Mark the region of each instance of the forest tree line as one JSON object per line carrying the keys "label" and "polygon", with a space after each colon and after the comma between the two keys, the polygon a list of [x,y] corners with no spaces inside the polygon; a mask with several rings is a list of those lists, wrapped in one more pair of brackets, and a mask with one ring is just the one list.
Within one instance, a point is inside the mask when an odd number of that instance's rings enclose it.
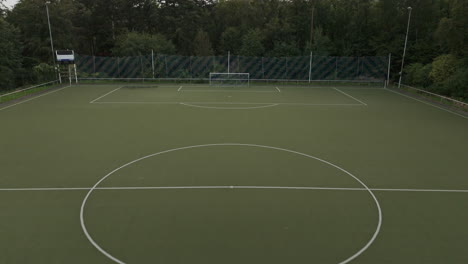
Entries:
{"label": "forest tree line", "polygon": [[[311,51],[316,55],[343,56],[386,56],[392,52],[392,78],[397,80],[402,56],[408,16],[408,6],[413,7],[404,75],[405,83],[459,98],[468,98],[468,1],[462,0],[251,0],[50,0],[49,7],[55,49],[73,49],[76,53],[99,56],[131,56],[150,53],[152,49],[157,54],[172,54],[202,56],[231,54],[249,56],[268,56],[275,57],[309,55]],[[22,0],[10,11],[3,4],[5,0],[0,0],[0,89],[10,89],[29,83],[41,81],[42,73],[51,69],[52,58],[46,12],[45,0]]]}

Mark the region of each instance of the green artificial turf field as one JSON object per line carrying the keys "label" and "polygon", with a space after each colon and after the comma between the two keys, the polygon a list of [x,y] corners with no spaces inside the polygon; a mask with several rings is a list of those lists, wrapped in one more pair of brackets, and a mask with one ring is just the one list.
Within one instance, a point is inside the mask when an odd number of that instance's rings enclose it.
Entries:
{"label": "green artificial turf field", "polygon": [[0,104],[0,263],[160,263],[164,264],[187,263],[269,263],[341,263],[381,264],[386,263],[468,263],[468,117],[442,109],[381,87],[365,86],[340,86],[314,87],[261,85],[246,87],[211,87],[207,85],[128,84],[77,85],[61,88],[24,101]]}

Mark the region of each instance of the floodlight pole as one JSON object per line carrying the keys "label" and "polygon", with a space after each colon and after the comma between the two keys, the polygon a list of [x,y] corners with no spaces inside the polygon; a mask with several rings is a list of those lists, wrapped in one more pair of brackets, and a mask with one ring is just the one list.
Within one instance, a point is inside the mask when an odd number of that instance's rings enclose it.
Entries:
{"label": "floodlight pole", "polygon": [[407,30],[406,35],[404,48],[402,60],[401,70],[399,74],[399,81],[398,88],[400,88],[402,79],[404,63],[406,52],[408,38],[410,23],[411,17],[412,7],[408,7],[409,12],[408,19]]}
{"label": "floodlight pole", "polygon": [[54,51],[53,41],[51,27],[49,12],[48,5],[49,4],[51,3],[48,1],[45,2],[46,7],[46,11],[47,15],[48,24],[50,39],[51,48],[52,56],[53,61],[54,69],[57,70],[56,67]]}

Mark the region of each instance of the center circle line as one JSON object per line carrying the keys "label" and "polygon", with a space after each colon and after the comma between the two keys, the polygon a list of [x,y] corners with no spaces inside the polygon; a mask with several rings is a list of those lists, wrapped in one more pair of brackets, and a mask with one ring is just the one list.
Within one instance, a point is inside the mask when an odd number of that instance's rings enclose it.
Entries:
{"label": "center circle line", "polygon": [[86,227],[84,219],[84,210],[88,199],[94,190],[106,179],[116,172],[126,167],[143,160],[149,158],[159,155],[182,150],[192,149],[205,147],[224,146],[234,146],[255,147],[283,151],[314,159],[324,163],[341,171],[350,176],[360,183],[369,193],[373,199],[376,205],[378,213],[378,221],[376,229],[370,240],[366,244],[364,247],[351,256],[340,262],[337,264],[346,264],[357,258],[359,256],[371,246],[380,232],[383,220],[382,211],[380,204],[374,193],[372,191],[365,183],[351,173],[340,167],[330,162],[311,155],[292,150],[276,147],[252,144],[232,143],[219,143],[217,144],[209,144],[189,146],[171,149],[151,154],[129,162],[115,169],[100,179],[87,193],[82,202],[80,209],[80,222],[82,230],[89,241],[95,248],[108,258],[116,263],[122,264],[126,264],[126,263],[113,256],[102,248],[90,235]]}

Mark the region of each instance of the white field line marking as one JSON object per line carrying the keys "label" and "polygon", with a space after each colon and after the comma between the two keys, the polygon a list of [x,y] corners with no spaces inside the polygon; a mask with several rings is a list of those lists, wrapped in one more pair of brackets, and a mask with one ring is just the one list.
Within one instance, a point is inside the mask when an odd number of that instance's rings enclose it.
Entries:
{"label": "white field line marking", "polygon": [[0,108],[0,111],[3,110],[10,108],[17,105],[22,104],[29,101],[45,96],[62,90],[68,88],[72,86],[70,85],[69,85],[62,88],[48,92],[32,98],[16,103],[2,108]]}
{"label": "white field line marking", "polygon": [[100,99],[104,98],[104,97],[109,95],[122,88],[124,86],[120,86],[122,87],[119,87],[99,97],[95,99],[90,102],[92,104],[99,100]]}
{"label": "white field line marking", "polygon": [[177,91],[179,92],[182,91],[183,86],[180,86]]}
{"label": "white field line marking", "polygon": [[[137,186],[127,187],[98,187],[94,190],[175,190],[198,189],[262,189],[285,190],[314,190],[337,191],[368,191],[364,188],[351,188],[329,187],[312,187],[278,186],[239,186],[232,185],[228,186],[155,186],[141,187]],[[383,188],[370,188],[371,191],[378,192],[417,192],[440,193],[468,193],[468,189],[464,190],[460,189],[405,189]],[[0,191],[8,192],[9,191],[88,191],[92,189],[91,187],[59,187],[55,188],[0,188]]]}
{"label": "white field line marking", "polygon": [[290,103],[272,102],[266,103],[244,102],[119,102],[115,101],[117,102],[94,102],[94,104],[204,104],[227,105],[287,105],[310,106],[361,106],[365,106],[362,104],[319,104],[297,103]]}
{"label": "white field line marking", "polygon": [[398,92],[390,89],[384,89],[386,90],[393,93],[409,98],[422,103],[439,109],[453,114],[463,118],[468,119],[468,117],[455,112],[449,110],[435,105],[418,99],[412,97]]}
{"label": "white field line marking", "polygon": [[36,88],[43,86],[49,85],[55,83],[59,83],[59,80],[54,80],[56,81],[53,81],[36,85],[22,89],[18,90],[13,90],[15,91],[3,94],[0,94],[0,98],[3,97],[18,93]]}
{"label": "white field line marking", "polygon": [[278,92],[282,92],[281,91],[278,87],[274,87],[276,88]]}
{"label": "white field line marking", "polygon": [[367,106],[367,104],[350,95],[349,94],[342,91],[337,88],[332,88],[335,90],[349,97],[350,98],[351,98],[356,101],[366,106]]}
{"label": "white field line marking", "polygon": [[278,93],[275,91],[264,91],[254,90],[250,91],[238,90],[186,90],[186,89],[181,92],[197,92],[204,93],[208,92],[213,93],[218,92],[222,92],[229,93],[227,92],[245,93]]}
{"label": "white field line marking", "polygon": [[185,103],[179,103],[182,105],[192,107],[208,109],[217,109],[236,110],[245,110],[254,109],[267,108],[271,107],[278,106],[278,104],[266,105],[262,106],[258,106],[254,107],[255,106],[249,107],[218,107],[202,106],[193,104]]}
{"label": "white field line marking", "polygon": [[207,147],[226,146],[231,146],[254,147],[282,151],[294,154],[313,159],[326,164],[350,176],[366,189],[372,198],[378,211],[378,222],[376,228],[369,241],[359,250],[351,256],[340,262],[337,264],[346,264],[355,259],[365,251],[373,244],[379,233],[381,228],[383,219],[381,206],[376,196],[363,181],[346,170],[330,162],[311,155],[292,150],[270,146],[250,144],[230,143],[221,143],[217,144],[210,144],[198,145],[176,148],[155,153],[145,156],[127,163],[113,170],[96,182],[96,183],[86,194],[82,202],[80,210],[80,222],[82,230],[90,243],[104,255],[113,261],[120,264],[125,264],[124,262],[116,258],[106,251],[96,243],[89,233],[86,227],[84,217],[84,211],[88,199],[94,190],[104,181],[116,172],[126,167],[143,160],[163,154],[174,152],[176,151]]}

